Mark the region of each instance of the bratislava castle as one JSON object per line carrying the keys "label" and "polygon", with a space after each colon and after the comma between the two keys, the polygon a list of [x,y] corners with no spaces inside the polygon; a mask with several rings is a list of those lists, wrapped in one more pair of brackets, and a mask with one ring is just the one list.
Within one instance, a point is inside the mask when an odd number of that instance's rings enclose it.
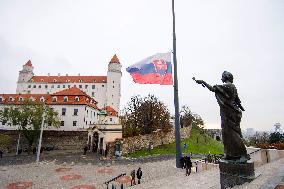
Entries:
{"label": "bratislava castle", "polygon": [[34,74],[34,68],[30,59],[25,65],[24,63],[23,68],[19,73],[16,92],[18,94],[53,94],[57,92],[75,87],[86,93],[88,95],[96,100],[98,108],[103,109],[107,107],[112,107],[115,111],[119,111],[121,92],[121,65],[119,60],[116,55],[114,55],[108,65],[107,76],[75,76],[63,75],[65,76],[59,74],[56,76],[47,75],[43,76],[38,76]]}

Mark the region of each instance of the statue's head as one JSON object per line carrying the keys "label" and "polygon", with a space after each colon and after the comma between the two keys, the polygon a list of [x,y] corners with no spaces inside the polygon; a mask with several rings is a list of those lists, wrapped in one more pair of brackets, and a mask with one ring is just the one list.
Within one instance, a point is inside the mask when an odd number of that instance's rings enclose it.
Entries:
{"label": "statue's head", "polygon": [[233,83],[233,76],[230,72],[224,71],[222,75],[222,82],[224,82],[228,81],[232,83]]}

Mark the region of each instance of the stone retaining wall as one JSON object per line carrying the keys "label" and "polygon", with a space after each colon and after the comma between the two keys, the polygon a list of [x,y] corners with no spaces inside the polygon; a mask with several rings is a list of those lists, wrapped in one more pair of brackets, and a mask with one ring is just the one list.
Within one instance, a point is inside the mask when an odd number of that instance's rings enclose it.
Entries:
{"label": "stone retaining wall", "polygon": [[[123,154],[125,154],[139,150],[144,149],[148,149],[149,147],[149,143],[153,143],[153,147],[159,146],[163,144],[167,144],[171,143],[175,141],[175,135],[174,130],[170,131],[172,132],[164,133],[160,131],[151,134],[135,136],[133,137],[123,138],[123,143],[122,150]],[[188,138],[190,135],[191,127],[185,127],[180,130],[181,139]]]}
{"label": "stone retaining wall", "polygon": [[[64,150],[82,150],[82,149],[87,142],[88,132],[86,131],[44,131],[43,133],[43,137],[42,146],[51,146],[55,148],[55,149]],[[12,145],[8,148],[11,152],[16,151],[17,141],[19,133],[19,131],[15,130],[0,130],[0,134],[10,135],[13,139]],[[20,144],[20,149],[25,149],[28,145],[27,141],[26,140],[23,135],[21,135]],[[8,149],[4,149],[5,151]]]}

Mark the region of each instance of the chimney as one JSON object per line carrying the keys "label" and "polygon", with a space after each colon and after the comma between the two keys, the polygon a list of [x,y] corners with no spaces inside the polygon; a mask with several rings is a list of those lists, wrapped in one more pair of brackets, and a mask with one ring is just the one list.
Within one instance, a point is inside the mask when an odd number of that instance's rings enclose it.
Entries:
{"label": "chimney", "polygon": [[68,76],[68,74],[65,75]]}
{"label": "chimney", "polygon": [[77,75],[80,76],[80,73]]}
{"label": "chimney", "polygon": [[48,73],[48,76],[50,76],[50,73]]}
{"label": "chimney", "polygon": [[60,76],[60,73],[58,73],[58,76]]}

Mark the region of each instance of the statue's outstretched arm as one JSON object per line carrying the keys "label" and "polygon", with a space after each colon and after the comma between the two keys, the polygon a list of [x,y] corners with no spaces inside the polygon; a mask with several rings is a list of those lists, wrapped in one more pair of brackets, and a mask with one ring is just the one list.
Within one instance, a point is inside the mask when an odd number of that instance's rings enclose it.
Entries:
{"label": "statue's outstretched arm", "polygon": [[204,87],[208,88],[210,91],[215,92],[216,90],[216,89],[204,81],[202,80],[196,80],[194,76],[192,79],[198,84],[200,84]]}

